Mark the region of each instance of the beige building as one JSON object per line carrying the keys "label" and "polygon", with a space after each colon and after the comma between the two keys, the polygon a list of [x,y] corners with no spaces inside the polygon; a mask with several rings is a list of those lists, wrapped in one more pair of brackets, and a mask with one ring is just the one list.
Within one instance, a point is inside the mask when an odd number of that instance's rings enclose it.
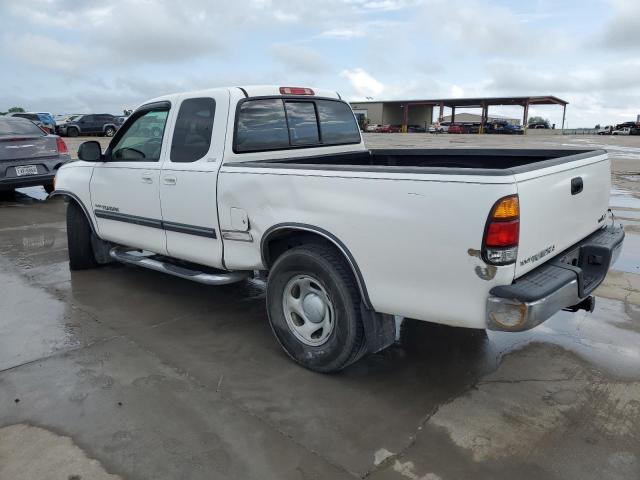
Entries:
{"label": "beige building", "polygon": [[[367,119],[368,124],[389,125],[402,125],[404,122],[404,111],[405,105],[401,102],[352,102],[351,106],[360,123],[363,117]],[[408,110],[408,120],[407,125],[411,125],[425,127],[433,123],[433,105],[412,105]]]}

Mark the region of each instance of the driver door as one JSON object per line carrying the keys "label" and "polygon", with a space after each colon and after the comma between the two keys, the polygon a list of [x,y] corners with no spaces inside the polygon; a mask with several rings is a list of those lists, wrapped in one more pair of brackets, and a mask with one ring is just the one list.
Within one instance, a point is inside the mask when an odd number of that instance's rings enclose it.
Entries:
{"label": "driver door", "polygon": [[139,108],[125,126],[117,132],[105,153],[105,161],[95,165],[90,187],[92,207],[94,211],[100,237],[106,240],[160,254],[167,254],[165,230],[163,230],[159,187],[160,167],[167,148],[168,141],[165,137],[166,124],[171,111],[169,102],[156,102]]}

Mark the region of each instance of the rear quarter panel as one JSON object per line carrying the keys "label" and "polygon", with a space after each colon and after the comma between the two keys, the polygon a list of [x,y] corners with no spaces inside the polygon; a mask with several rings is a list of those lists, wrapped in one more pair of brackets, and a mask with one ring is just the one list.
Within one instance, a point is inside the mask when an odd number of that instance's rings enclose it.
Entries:
{"label": "rear quarter panel", "polygon": [[313,171],[246,167],[234,164],[221,167],[218,193],[221,230],[231,229],[230,207],[243,208],[248,214],[253,243],[224,240],[225,265],[230,269],[263,269],[259,242],[267,229],[281,223],[302,223],[321,228],[331,233],[344,243],[360,268],[372,305],[376,311],[458,326],[485,328],[485,306],[488,293],[493,286],[512,283],[514,266],[488,267],[479,255],[487,215],[498,197],[516,193],[512,176],[487,177],[454,175],[418,175],[338,171]]}

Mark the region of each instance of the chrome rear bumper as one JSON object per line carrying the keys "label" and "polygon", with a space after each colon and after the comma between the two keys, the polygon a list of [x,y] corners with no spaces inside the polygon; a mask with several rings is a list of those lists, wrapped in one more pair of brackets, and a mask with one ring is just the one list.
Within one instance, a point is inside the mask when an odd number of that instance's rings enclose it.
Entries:
{"label": "chrome rear bumper", "polygon": [[545,264],[517,279],[510,286],[493,287],[487,300],[487,328],[491,330],[508,331],[521,331],[530,329],[540,324],[562,309],[571,309],[575,311],[593,303],[589,302],[579,306],[602,283],[608,271],[620,254],[624,237],[623,226],[612,226],[599,230]]}

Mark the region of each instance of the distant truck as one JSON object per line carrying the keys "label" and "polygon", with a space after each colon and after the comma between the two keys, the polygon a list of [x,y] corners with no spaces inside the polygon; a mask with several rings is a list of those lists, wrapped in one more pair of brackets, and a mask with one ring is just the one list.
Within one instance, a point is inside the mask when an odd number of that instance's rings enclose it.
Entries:
{"label": "distant truck", "polygon": [[607,221],[610,187],[610,162],[604,150],[402,149],[367,150],[351,107],[332,91],[298,87],[251,86],[210,89],[155,98],[136,109],[113,138],[104,153],[97,141],[84,142],[78,152],[79,160],[64,165],[58,172],[54,195],[66,196],[69,262],[72,270],[92,268],[114,260],[209,285],[230,284],[258,275],[266,280],[266,306],[272,331],[287,354],[303,366],[319,372],[333,372],[392,344],[395,338],[395,315],[460,327],[520,332],[534,327],[560,310],[593,310],[593,293],[622,249],[623,228]]}

